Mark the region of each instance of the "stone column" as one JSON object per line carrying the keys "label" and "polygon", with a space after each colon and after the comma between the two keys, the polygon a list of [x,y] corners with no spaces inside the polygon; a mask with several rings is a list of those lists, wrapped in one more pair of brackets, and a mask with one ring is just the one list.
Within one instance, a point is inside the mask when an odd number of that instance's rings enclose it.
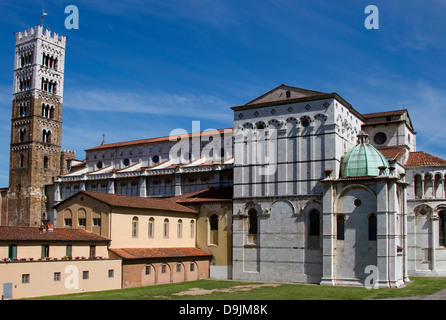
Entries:
{"label": "stone column", "polygon": [[80,182],[80,191],[85,191],[86,189],[86,176],[84,176]]}
{"label": "stone column", "polygon": [[180,170],[177,168],[175,173],[174,176],[175,195],[176,196],[178,196],[182,194],[181,181],[181,172],[176,172]]}
{"label": "stone column", "polygon": [[387,184],[385,180],[380,180],[377,184],[377,253],[377,257],[378,277],[377,286],[381,288],[386,288],[390,287],[389,278],[389,237],[388,239],[389,232],[388,209],[388,193]]}
{"label": "stone column", "polygon": [[115,175],[113,174],[111,178],[108,179],[108,181],[107,192],[111,194],[115,194]]}
{"label": "stone column", "polygon": [[438,240],[439,217],[436,213],[432,212],[431,219],[431,237],[430,241],[431,249],[431,270],[436,273],[436,251]]}
{"label": "stone column", "polygon": [[388,210],[388,256],[389,274],[389,278],[390,286],[400,286],[400,281],[399,272],[397,269],[398,264],[397,261],[396,222],[397,220],[396,216],[398,211],[397,192],[397,187],[395,181],[388,181],[388,195],[389,199],[388,201],[389,205]]}
{"label": "stone column", "polygon": [[402,230],[403,252],[403,274],[404,282],[406,282],[410,281],[408,271],[408,235],[407,206],[407,202],[406,191],[408,184],[404,183],[402,185],[401,200],[403,204],[403,226]]}
{"label": "stone column", "polygon": [[334,269],[335,255],[335,244],[334,219],[335,215],[333,203],[334,199],[334,190],[333,181],[324,182],[323,206],[322,221],[322,248],[323,259],[322,279],[319,285],[335,286],[335,281],[336,273]]}
{"label": "stone column", "polygon": [[55,182],[54,195],[54,200],[55,204],[59,203],[62,199],[61,200],[60,186],[60,182],[58,178]]}
{"label": "stone column", "polygon": [[139,191],[139,197],[147,197],[147,191],[146,176],[144,175],[139,178],[139,185],[138,183]]}

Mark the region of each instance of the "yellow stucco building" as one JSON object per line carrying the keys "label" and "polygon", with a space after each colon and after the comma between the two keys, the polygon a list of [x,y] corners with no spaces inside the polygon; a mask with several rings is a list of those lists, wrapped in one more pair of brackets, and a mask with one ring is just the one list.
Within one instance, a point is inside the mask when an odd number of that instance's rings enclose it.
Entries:
{"label": "yellow stucco building", "polygon": [[80,228],[110,238],[109,257],[122,259],[122,287],[130,287],[154,284],[177,282],[209,278],[209,262],[213,254],[196,247],[198,211],[190,207],[178,203],[171,199],[156,199],[88,191],[82,191],[57,204],[58,215],[57,222],[59,228],[71,229]]}
{"label": "yellow stucco building", "polygon": [[109,258],[108,251],[109,239],[99,235],[79,229],[69,229],[1,226],[0,231],[0,283],[2,287],[2,299],[15,299],[41,296],[116,289],[121,288],[121,259]]}

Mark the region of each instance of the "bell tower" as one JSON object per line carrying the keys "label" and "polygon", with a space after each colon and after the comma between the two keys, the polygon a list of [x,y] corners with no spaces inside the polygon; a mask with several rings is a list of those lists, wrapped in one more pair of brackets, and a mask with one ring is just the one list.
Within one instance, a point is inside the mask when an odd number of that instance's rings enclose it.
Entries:
{"label": "bell tower", "polygon": [[40,25],[25,31],[16,33],[11,130],[10,155],[8,218],[8,224],[18,226],[39,226],[45,218],[46,208],[45,185],[52,183],[54,177],[60,174],[63,93],[64,79],[64,66],[66,37],[51,33]]}

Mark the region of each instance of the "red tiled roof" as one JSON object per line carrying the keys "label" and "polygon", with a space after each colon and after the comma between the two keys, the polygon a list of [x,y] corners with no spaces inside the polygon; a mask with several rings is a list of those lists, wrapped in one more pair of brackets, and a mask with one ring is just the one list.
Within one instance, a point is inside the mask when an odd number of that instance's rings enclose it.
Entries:
{"label": "red tiled roof", "polygon": [[0,226],[0,240],[16,241],[20,240],[37,241],[109,241],[109,239],[94,233],[81,229],[54,228],[52,232],[47,231],[45,232],[41,231],[38,227],[26,227],[4,226]]}
{"label": "red tiled roof", "polygon": [[446,166],[446,160],[439,158],[429,154],[422,151],[418,152],[411,152],[409,153],[409,157],[405,165],[406,167],[427,166]]}
{"label": "red tiled roof", "polygon": [[180,248],[176,247],[177,248],[113,248],[109,250],[117,255],[122,258],[127,259],[133,259],[156,258],[167,258],[190,257],[208,257],[212,256],[212,254],[201,249],[194,247],[184,247]]}
{"label": "red tiled roof", "polygon": [[376,149],[385,157],[389,159],[395,160],[399,160],[405,153],[408,150],[407,147],[403,146],[388,146],[386,147],[377,147]]}
{"label": "red tiled roof", "polygon": [[[86,150],[84,151],[89,151],[105,149],[112,148],[127,146],[145,144],[153,143],[170,141],[171,136],[166,136],[162,137],[153,138],[138,140],[122,142],[116,143],[106,144],[95,147]],[[204,136],[215,134],[213,131],[204,131],[202,132],[185,134],[183,135],[172,135],[176,142],[177,137],[183,138],[186,137],[191,138],[199,135]],[[225,129],[218,129],[219,134],[223,134],[227,132],[232,132],[234,128],[227,128]]]}
{"label": "red tiled roof", "polygon": [[405,109],[401,109],[403,110],[396,110],[392,111],[380,112],[373,113],[363,114],[363,117],[367,119],[372,118],[376,118],[383,117],[401,115],[408,111]]}
{"label": "red tiled roof", "polygon": [[[130,196],[114,194],[92,191],[84,191],[86,190],[82,191],[71,197],[73,197],[79,194],[84,194],[111,206],[133,208],[158,210],[191,213],[198,213],[195,210],[182,205],[168,199],[159,199],[147,197]],[[68,198],[56,205],[57,206],[71,198]]]}
{"label": "red tiled roof", "polygon": [[190,203],[213,202],[232,202],[233,198],[233,187],[228,187],[226,188],[210,188],[194,192],[185,194],[178,196],[170,198],[169,199],[178,203]]}

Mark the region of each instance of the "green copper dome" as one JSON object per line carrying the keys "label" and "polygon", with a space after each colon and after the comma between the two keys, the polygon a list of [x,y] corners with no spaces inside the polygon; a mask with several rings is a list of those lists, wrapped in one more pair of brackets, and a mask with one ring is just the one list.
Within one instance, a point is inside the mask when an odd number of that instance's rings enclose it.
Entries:
{"label": "green copper dome", "polygon": [[350,150],[346,152],[341,162],[341,178],[349,177],[370,176],[378,176],[380,172],[379,167],[386,167],[385,171],[385,175],[388,175],[388,170],[389,164],[385,157],[374,147],[368,143],[368,135],[362,131],[358,136],[358,144]]}

